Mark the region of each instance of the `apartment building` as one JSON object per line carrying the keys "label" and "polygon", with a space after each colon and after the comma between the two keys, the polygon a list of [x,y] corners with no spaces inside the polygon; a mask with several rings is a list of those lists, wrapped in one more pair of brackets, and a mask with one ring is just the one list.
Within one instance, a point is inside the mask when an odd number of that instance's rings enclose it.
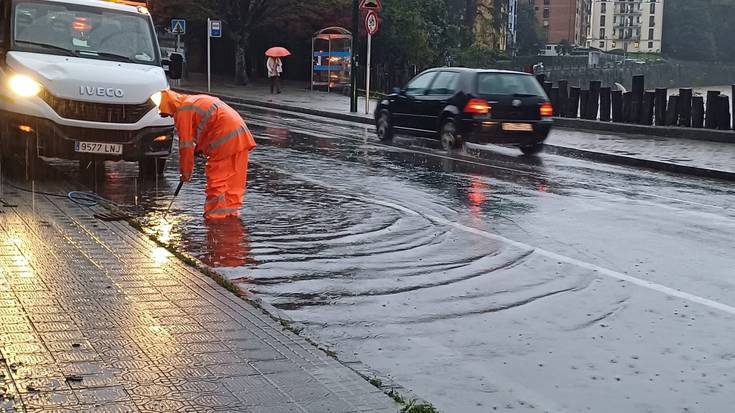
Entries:
{"label": "apartment building", "polygon": [[587,40],[587,28],[589,20],[590,4],[590,0],[529,0],[534,6],[538,22],[541,24],[545,34],[545,42],[548,44],[557,44],[567,40],[571,45],[584,46]]}
{"label": "apartment building", "polygon": [[632,53],[661,53],[664,0],[591,0],[590,24],[587,36],[587,46],[600,49],[604,51],[621,50]]}

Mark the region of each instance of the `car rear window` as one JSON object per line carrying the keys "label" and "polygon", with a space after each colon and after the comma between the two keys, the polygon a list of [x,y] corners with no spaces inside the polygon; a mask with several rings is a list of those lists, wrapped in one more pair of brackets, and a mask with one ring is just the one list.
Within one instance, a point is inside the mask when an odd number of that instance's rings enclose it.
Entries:
{"label": "car rear window", "polygon": [[480,73],[478,76],[478,93],[481,95],[517,95],[546,96],[545,91],[534,77],[529,75],[508,73]]}

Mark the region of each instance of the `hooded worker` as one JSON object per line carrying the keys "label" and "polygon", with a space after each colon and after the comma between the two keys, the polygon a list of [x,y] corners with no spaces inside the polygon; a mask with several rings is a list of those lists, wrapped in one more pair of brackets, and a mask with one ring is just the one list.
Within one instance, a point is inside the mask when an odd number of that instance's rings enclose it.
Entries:
{"label": "hooded worker", "polygon": [[162,94],[160,109],[161,116],[173,117],[179,138],[180,164],[181,181],[186,182],[191,181],[196,153],[203,153],[206,157],[206,190],[207,198],[204,206],[205,218],[214,219],[239,216],[247,183],[248,159],[249,153],[256,145],[253,136],[242,117],[233,109],[215,97],[204,95],[183,95],[166,89]]}

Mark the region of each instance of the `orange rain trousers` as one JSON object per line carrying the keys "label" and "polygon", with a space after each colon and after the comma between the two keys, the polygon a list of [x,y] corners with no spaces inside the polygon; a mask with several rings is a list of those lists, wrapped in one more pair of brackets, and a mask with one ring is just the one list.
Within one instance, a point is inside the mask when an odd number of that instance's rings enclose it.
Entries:
{"label": "orange rain trousers", "polygon": [[243,199],[246,189],[249,151],[245,150],[226,158],[208,161],[205,170],[207,179],[206,188],[205,219],[219,219],[229,217],[236,217],[240,215]]}

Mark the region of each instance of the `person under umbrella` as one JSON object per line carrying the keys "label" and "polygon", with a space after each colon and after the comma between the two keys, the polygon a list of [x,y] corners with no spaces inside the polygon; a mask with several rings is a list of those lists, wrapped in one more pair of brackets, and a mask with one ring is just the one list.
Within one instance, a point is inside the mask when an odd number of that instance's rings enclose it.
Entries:
{"label": "person under umbrella", "polygon": [[271,82],[271,94],[276,93],[280,94],[281,92],[280,78],[283,71],[283,64],[280,58],[290,56],[291,54],[288,50],[282,47],[272,47],[266,51],[266,56],[268,57],[266,65],[267,67],[268,77]]}

